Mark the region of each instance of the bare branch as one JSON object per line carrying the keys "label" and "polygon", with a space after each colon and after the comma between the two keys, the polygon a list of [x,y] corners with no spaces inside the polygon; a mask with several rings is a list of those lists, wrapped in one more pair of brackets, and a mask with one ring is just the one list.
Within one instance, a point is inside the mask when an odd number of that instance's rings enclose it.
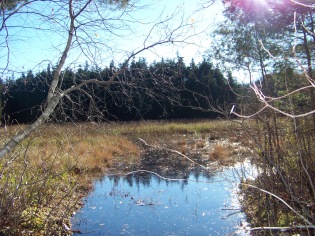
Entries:
{"label": "bare branch", "polygon": [[289,0],[292,2],[298,5],[309,8],[315,8],[315,6],[314,5],[310,5],[299,2],[294,0]]}
{"label": "bare branch", "polygon": [[281,198],[275,194],[266,190],[265,190],[253,185],[244,183],[241,183],[242,185],[250,187],[258,190],[274,197],[280,201],[284,204],[293,212],[306,223],[307,223],[307,225],[314,227],[310,221],[308,220],[302,215],[294,209],[285,201]]}

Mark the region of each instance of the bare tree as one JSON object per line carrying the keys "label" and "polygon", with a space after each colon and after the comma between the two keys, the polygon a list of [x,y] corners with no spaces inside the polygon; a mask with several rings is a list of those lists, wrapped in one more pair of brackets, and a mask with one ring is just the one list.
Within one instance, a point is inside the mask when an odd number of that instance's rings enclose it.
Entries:
{"label": "bare tree", "polygon": [[[286,10],[280,9],[276,10],[274,14],[282,14],[289,13],[283,23],[280,23],[286,32],[284,36],[285,38],[282,43],[282,49],[278,49],[278,51],[282,50],[282,54],[276,53],[273,45],[269,46],[262,37],[258,38],[260,50],[264,51],[266,55],[264,60],[266,64],[288,63],[288,67],[292,65],[287,62],[296,61],[294,66],[297,72],[304,74],[304,78],[301,78],[301,86],[295,89],[292,89],[282,96],[272,96],[267,89],[261,87],[267,87],[267,84],[260,85],[256,83],[253,74],[252,68],[248,67],[251,82],[250,87],[257,97],[263,106],[259,110],[252,114],[238,114],[233,108],[232,113],[243,118],[250,118],[269,108],[285,116],[292,118],[306,117],[315,113],[314,106],[314,97],[313,93],[314,87],[314,80],[312,59],[314,56],[313,46],[314,40],[314,23],[313,19],[314,11],[314,6],[310,4],[294,1],[290,1],[292,5],[288,5]],[[306,92],[304,91],[309,91],[311,105],[310,110],[297,114],[296,111],[282,109],[276,106],[277,101],[288,99],[296,94]],[[261,80],[265,83],[268,80],[265,68],[261,68],[262,78]],[[289,29],[285,26],[288,25],[295,30],[289,31]],[[259,22],[255,22],[252,24],[259,24]],[[263,36],[268,38],[268,35]],[[277,8],[277,6],[272,7]],[[285,52],[286,50],[290,52]]]}
{"label": "bare tree", "polygon": [[[52,80],[43,78],[43,82],[49,85],[46,102],[42,107],[42,114],[30,125],[12,137],[0,150],[0,157],[3,157],[18,145],[35,130],[48,120],[60,102],[65,99],[75,104],[71,96],[75,92],[83,93],[91,99],[92,104],[94,100],[93,92],[85,90],[87,86],[93,84],[109,89],[113,85],[122,83],[118,76],[124,73],[130,60],[146,51],[158,54],[155,48],[168,44],[172,45],[179,44],[189,44],[192,37],[199,34],[192,30],[192,25],[196,23],[191,21],[182,14],[180,6],[168,16],[159,14],[154,22],[147,22],[135,14],[137,9],[143,10],[150,6],[141,6],[132,1],[98,1],[94,0],[82,1],[46,1],[34,0],[32,1],[3,1],[1,7],[1,16],[2,20],[0,31],[3,38],[0,45],[4,53],[0,56],[6,59],[6,64],[2,69],[2,76],[8,73],[11,67],[11,57],[15,51],[11,40],[24,40],[27,34],[16,37],[16,32],[25,33],[29,30],[41,36],[54,36],[53,40],[46,37],[47,42],[53,45],[52,55],[57,55],[58,59],[53,74]],[[73,79],[73,83],[65,85],[63,80],[62,71],[66,68],[72,68],[77,64],[82,63],[82,57],[93,65],[101,65],[109,60],[118,57],[121,63],[120,67],[113,69],[109,79],[98,78],[86,80],[77,80]],[[144,25],[145,32],[141,32],[141,38],[136,30],[139,25]],[[166,84],[171,89],[170,81],[157,80],[157,84]],[[129,48],[119,48],[120,44],[126,44],[126,40]],[[134,48],[130,48],[130,44],[135,44]],[[53,60],[48,59],[52,65]],[[126,84],[127,87],[133,84]]]}

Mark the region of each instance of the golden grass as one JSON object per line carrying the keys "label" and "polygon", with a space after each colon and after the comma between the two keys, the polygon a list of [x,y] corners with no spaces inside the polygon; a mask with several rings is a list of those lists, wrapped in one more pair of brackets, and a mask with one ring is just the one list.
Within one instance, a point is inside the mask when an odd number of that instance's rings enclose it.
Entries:
{"label": "golden grass", "polygon": [[[139,157],[140,155],[140,150],[137,145],[125,137],[105,134],[102,134],[102,130],[94,130],[87,127],[78,131],[67,126],[65,127],[58,127],[58,129],[49,129],[45,128],[39,132],[40,135],[34,138],[27,149],[26,155],[31,156],[30,160],[34,165],[34,169],[37,166],[41,166],[43,161],[42,156],[48,156],[55,159],[55,168],[59,170],[62,167],[76,169],[77,173],[105,174],[106,168],[111,166],[115,157],[124,157],[125,159]],[[49,136],[47,133],[48,130]]]}
{"label": "golden grass", "polygon": [[235,162],[243,160],[244,157],[248,155],[248,149],[244,147],[242,147],[238,144],[235,145],[230,142],[223,141],[223,142],[219,141],[215,143],[214,143],[212,148],[210,150],[208,156],[208,161],[212,162],[216,162],[219,164],[217,165],[228,166],[234,164]]}
{"label": "golden grass", "polygon": [[[177,134],[181,135],[196,134],[204,138],[210,133],[209,139],[226,138],[231,137],[231,130],[235,129],[239,125],[226,120],[211,120],[187,121],[182,121],[171,122],[163,121],[150,121],[107,123],[98,124],[94,123],[62,124],[61,125],[49,124],[42,127],[35,132],[16,149],[13,155],[25,155],[30,163],[28,164],[35,169],[44,165],[44,162],[54,161],[51,167],[56,169],[56,171],[71,169],[77,174],[88,173],[96,175],[105,173],[107,168],[111,166],[115,160],[128,162],[133,161],[140,157],[140,147],[135,143],[135,139],[143,137],[147,138],[149,142],[156,137],[162,141],[164,135]],[[216,160],[222,158],[227,152],[224,147],[217,145],[209,155],[210,160]],[[24,126],[9,126],[6,133],[1,140],[2,145],[10,137],[24,127]],[[184,154],[188,153],[186,141],[182,141],[184,145],[179,145],[180,151]],[[196,142],[196,148],[203,148],[205,142]]]}
{"label": "golden grass", "polygon": [[216,143],[211,151],[210,150],[209,156],[209,160],[212,161],[218,161],[223,159],[229,156],[229,147],[227,147],[219,143],[217,145]]}
{"label": "golden grass", "polygon": [[222,136],[229,127],[234,124],[227,120],[221,120],[197,120],[193,121],[189,120],[185,121],[186,120],[180,120],[171,122],[167,121],[145,121],[133,122],[119,123],[109,124],[105,125],[108,130],[108,132],[112,132],[116,134],[142,134],[140,135],[147,134],[172,134],[176,133],[183,134],[189,134],[200,133],[198,134],[213,132],[213,134],[219,130]]}
{"label": "golden grass", "polygon": [[[94,123],[62,124],[61,125],[49,124],[42,127],[35,132],[16,149],[14,155],[26,155],[30,163],[35,169],[48,160],[54,160],[54,168],[59,171],[62,168],[75,169],[75,173],[95,173],[104,174],[107,168],[110,167],[117,158],[121,161],[133,161],[140,156],[140,147],[135,143],[135,139],[143,137],[148,139],[156,137],[163,139],[163,135],[176,134],[184,135],[193,134],[197,134],[202,137],[210,134],[209,140],[231,137],[231,130],[235,129],[239,125],[226,120],[211,120],[187,121],[183,121],[170,122],[164,121],[150,121],[107,123],[98,124]],[[224,148],[219,145],[209,154],[210,159],[215,160],[221,158],[226,154]],[[25,126],[9,126],[6,134],[1,141],[2,144],[15,133],[22,129]],[[179,149],[184,154],[188,154],[187,146],[184,142]],[[196,148],[203,148],[205,142],[196,142]]]}
{"label": "golden grass", "polygon": [[88,172],[95,171],[105,172],[106,168],[110,167],[116,157],[123,157],[127,160],[129,158],[136,157],[140,157],[140,150],[138,146],[127,139],[123,137],[113,136],[109,135],[105,135],[97,138],[91,143],[86,141],[82,141],[77,144],[73,151],[74,154],[77,158],[77,168]]}

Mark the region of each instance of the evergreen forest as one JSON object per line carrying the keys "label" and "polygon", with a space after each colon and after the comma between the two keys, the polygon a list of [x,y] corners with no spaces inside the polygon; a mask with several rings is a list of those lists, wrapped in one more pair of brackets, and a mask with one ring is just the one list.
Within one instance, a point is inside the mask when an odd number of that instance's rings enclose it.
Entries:
{"label": "evergreen forest", "polygon": [[[108,67],[102,68],[91,66],[87,63],[76,70],[67,69],[61,73],[62,81],[60,85],[61,90],[67,89],[74,84],[93,79],[104,81],[108,80],[119,67],[126,66],[125,72],[116,76],[113,84],[108,87],[100,85],[89,84],[84,87],[85,92],[78,91],[65,98],[61,101],[52,118],[53,122],[78,121],[94,121],[98,122],[107,120],[118,121],[127,121],[145,119],[177,119],[216,118],[223,115],[236,101],[236,92],[239,86],[229,73],[226,78],[218,68],[214,67],[210,61],[205,59],[197,64],[192,60],[189,66],[185,65],[183,58],[179,56],[175,59],[168,59],[148,64],[144,58],[134,59],[127,65],[121,65],[115,66],[113,61]],[[41,114],[55,67],[48,66],[47,69],[35,74],[31,70],[16,79],[12,78],[2,85],[2,106],[5,105],[2,110],[2,117],[6,122],[21,123],[31,123]],[[215,110],[209,107],[215,107],[220,108]]]}

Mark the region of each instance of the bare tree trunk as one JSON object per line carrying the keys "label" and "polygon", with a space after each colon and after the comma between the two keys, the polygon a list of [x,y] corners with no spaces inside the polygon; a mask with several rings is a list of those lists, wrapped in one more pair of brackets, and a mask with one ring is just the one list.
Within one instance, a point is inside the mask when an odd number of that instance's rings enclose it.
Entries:
{"label": "bare tree trunk", "polygon": [[2,158],[18,145],[33,132],[37,129],[44,123],[48,120],[49,117],[53,112],[60,100],[64,95],[64,93],[60,93],[56,92],[56,88],[57,88],[60,76],[61,71],[66,61],[69,50],[70,52],[70,47],[72,42],[75,29],[75,25],[74,23],[75,19],[87,6],[92,0],[89,0],[79,12],[75,16],[72,7],[72,0],[69,0],[69,10],[70,24],[67,42],[65,48],[59,61],[55,72],[54,73],[53,79],[50,85],[49,90],[47,97],[47,105],[42,114],[36,121],[10,139],[4,146],[4,147],[0,149],[0,158]]}
{"label": "bare tree trunk", "polygon": [[3,148],[0,149],[0,158],[2,158],[7,154],[10,152],[17,146],[26,138],[33,132],[41,126],[49,117],[53,112],[55,108],[59,102],[61,98],[60,96],[55,96],[50,99],[50,101],[42,114],[34,123],[30,125],[25,129],[17,134],[9,140],[9,142],[5,144]]}

